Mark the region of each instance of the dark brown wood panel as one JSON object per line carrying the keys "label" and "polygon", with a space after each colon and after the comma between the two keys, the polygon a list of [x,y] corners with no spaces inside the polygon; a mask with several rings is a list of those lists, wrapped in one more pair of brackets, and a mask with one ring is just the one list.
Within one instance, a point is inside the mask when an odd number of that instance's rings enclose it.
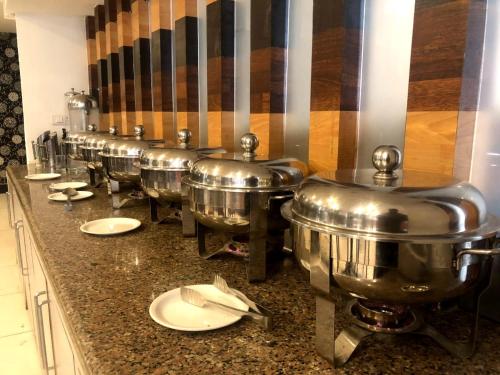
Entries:
{"label": "dark brown wood panel", "polygon": [[136,123],[135,116],[135,102],[134,79],[133,54],[132,24],[131,19],[131,0],[117,0],[117,24],[118,46],[120,85],[120,97],[122,125],[122,132],[125,134],[132,134]]}
{"label": "dark brown wood panel", "polygon": [[120,74],[119,63],[118,44],[117,21],[117,0],[105,0],[104,4],[105,10],[105,24],[107,64],[108,82],[109,108],[110,115],[109,117],[110,125],[121,128],[121,108],[120,85]]}
{"label": "dark brown wood panel", "polygon": [[360,89],[361,79],[360,75],[362,51],[362,33],[364,21],[364,0],[344,1],[344,27],[345,29],[341,86],[339,132],[339,136],[337,167],[341,169],[354,168],[356,164],[357,147],[358,139],[358,130],[360,107]]}
{"label": "dark brown wood panel", "polygon": [[100,121],[99,126],[102,131],[109,127],[109,108],[108,85],[108,79],[106,51],[105,20],[105,9],[103,5],[99,5],[94,8],[95,13],[94,16],[95,20],[96,40],[96,54],[97,60],[98,82],[99,97],[98,97],[100,112]]}
{"label": "dark brown wood panel", "polygon": [[96,39],[95,16],[86,16],[85,19],[86,31],[87,53],[88,69],[89,85],[89,89],[90,95],[97,99],[99,98],[98,81],[97,56],[96,45]]}
{"label": "dark brown wood panel", "polygon": [[456,1],[446,0],[435,1],[425,0],[416,0],[413,31],[408,99],[408,108],[405,139],[404,168],[452,175],[458,113],[459,109],[462,78],[467,31],[467,21],[471,0]]}
{"label": "dark brown wood panel", "polygon": [[235,25],[234,13],[235,7],[234,0],[207,0],[207,75],[208,109],[207,119],[208,127],[208,145],[213,147],[222,146],[228,151],[234,150],[234,66],[234,37]]}
{"label": "dark brown wood panel", "polygon": [[159,133],[161,134],[161,130],[155,130],[153,124],[152,101],[151,78],[151,59],[150,46],[149,23],[149,8],[148,1],[144,0],[132,0],[131,4],[132,18],[132,26],[134,74],[135,106],[136,112],[136,124],[144,126],[147,138],[157,138]]}
{"label": "dark brown wood panel", "polygon": [[467,36],[462,77],[460,104],[460,110],[458,118],[458,124],[456,136],[455,153],[453,171],[453,175],[458,178],[465,180],[469,180],[472,157],[476,116],[479,106],[479,100],[482,62],[485,33],[487,4],[486,0],[472,0],[470,6],[467,29]]}
{"label": "dark brown wood panel", "polygon": [[173,106],[173,56],[172,52],[173,44],[173,25],[172,0],[151,0],[151,10],[150,15],[151,31],[153,86],[153,96],[154,126],[156,130],[161,129],[163,138],[170,141],[175,141],[175,135],[176,131],[175,126]]}
{"label": "dark brown wood panel", "polygon": [[250,130],[258,136],[261,144],[259,149],[260,153],[274,157],[282,156],[284,149],[284,129],[286,53],[286,41],[288,22],[288,0],[251,0],[251,38],[250,83]]}
{"label": "dark brown wood panel", "polygon": [[197,5],[195,0],[175,0],[175,7],[176,11],[175,20],[175,40],[176,62],[176,86],[177,118],[177,129],[187,128],[193,133],[192,142],[195,146],[199,144],[199,117],[198,84],[198,30]]}

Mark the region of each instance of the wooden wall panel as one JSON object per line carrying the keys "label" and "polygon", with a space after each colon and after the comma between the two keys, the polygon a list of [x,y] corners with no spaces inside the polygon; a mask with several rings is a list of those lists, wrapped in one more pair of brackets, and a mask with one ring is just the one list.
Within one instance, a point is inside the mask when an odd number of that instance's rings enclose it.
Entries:
{"label": "wooden wall panel", "polygon": [[199,144],[199,123],[198,80],[198,33],[197,4],[196,0],[175,0],[175,40],[176,62],[176,79],[177,129],[188,128],[192,133],[192,138],[191,142],[194,146]]}
{"label": "wooden wall panel", "polygon": [[131,0],[117,0],[117,26],[118,46],[119,66],[120,88],[120,102],[121,114],[122,134],[133,134],[133,129],[136,123],[135,118],[135,102],[134,79],[133,54],[132,24],[131,21]]}
{"label": "wooden wall panel", "polygon": [[361,44],[362,10],[361,1],[345,2],[341,0],[315,0],[313,11],[313,34],[312,57],[311,86],[311,105],[309,139],[309,160],[310,168],[314,172],[339,168],[350,168],[354,167],[356,157],[357,127],[359,108],[359,69],[361,58]]}
{"label": "wooden wall panel", "polygon": [[208,102],[208,145],[213,147],[222,146],[228,151],[234,151],[234,82],[234,55],[235,7],[234,0],[207,0],[207,80]]}
{"label": "wooden wall panel", "polygon": [[458,1],[444,0],[437,1],[416,0],[412,44],[405,141],[404,168],[452,175],[453,163],[464,59],[467,30],[467,19],[471,0]]}
{"label": "wooden wall panel", "polygon": [[173,93],[173,59],[172,55],[173,39],[173,27],[172,0],[151,0],[150,19],[152,33],[151,33],[153,85],[153,95],[154,127],[159,137],[175,142],[175,135],[176,131],[174,118]]}
{"label": "wooden wall panel", "polygon": [[483,62],[483,53],[486,24],[486,20],[487,0],[472,0],[469,10],[467,29],[467,36],[463,70],[460,103],[460,108],[456,136],[455,153],[453,171],[453,175],[458,178],[465,180],[469,180],[472,159],[476,117],[476,113],[479,108],[479,99],[481,78]]}
{"label": "wooden wall panel", "polygon": [[86,16],[85,19],[86,30],[87,52],[88,69],[89,85],[89,94],[98,100],[99,95],[98,84],[98,76],[96,43],[96,39],[95,16]]}
{"label": "wooden wall panel", "polygon": [[251,0],[251,50],[250,73],[250,130],[258,136],[260,141],[259,153],[273,157],[279,157],[283,155],[284,147],[284,129],[286,62],[288,15],[288,0]]}
{"label": "wooden wall panel", "polygon": [[111,126],[116,126],[121,129],[121,108],[120,85],[120,75],[119,62],[118,45],[117,22],[117,0],[105,0],[104,4],[105,10],[105,26],[106,48],[106,53],[108,80],[109,110],[109,121]]}
{"label": "wooden wall panel", "polygon": [[109,109],[108,86],[108,76],[107,67],[106,48],[105,25],[105,9],[103,5],[99,5],[95,7],[95,12],[94,16],[95,20],[96,42],[97,72],[98,70],[98,88],[99,92],[98,99],[100,111],[99,122],[99,127],[102,131],[109,127]]}
{"label": "wooden wall panel", "polygon": [[150,39],[149,28],[149,5],[147,0],[132,0],[131,5],[132,16],[131,14],[133,46],[134,81],[136,120],[136,125],[143,125],[146,133],[146,138],[162,138],[162,130],[154,128],[153,124],[152,101],[151,69]]}

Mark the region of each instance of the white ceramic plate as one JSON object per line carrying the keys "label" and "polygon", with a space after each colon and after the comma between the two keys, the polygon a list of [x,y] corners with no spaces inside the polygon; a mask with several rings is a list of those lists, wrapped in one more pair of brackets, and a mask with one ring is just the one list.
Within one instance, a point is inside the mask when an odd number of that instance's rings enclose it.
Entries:
{"label": "white ceramic plate", "polygon": [[[205,331],[218,329],[233,324],[242,318],[213,306],[203,307],[198,307],[183,301],[180,295],[180,287],[162,294],[154,300],[150,306],[149,311],[150,315],[154,321],[161,325],[172,329],[184,331]],[[233,307],[248,311],[248,306],[236,297],[224,293],[220,291],[212,285],[208,284],[187,286],[202,293],[207,299],[222,303]]]}
{"label": "white ceramic plate", "polygon": [[[76,195],[72,196],[71,197],[71,201],[76,201],[88,198],[94,195],[93,192],[89,191],[78,191]],[[49,195],[48,198],[50,200],[62,202],[66,202],[68,197],[61,192],[57,192]]]}
{"label": "white ceramic plate", "polygon": [[112,235],[124,233],[131,231],[137,228],[141,225],[141,222],[138,220],[130,218],[106,218],[104,219],[100,219],[88,222],[84,224],[80,227],[80,230],[85,233],[104,236],[108,235]]}
{"label": "white ceramic plate", "polygon": [[61,191],[67,188],[79,189],[87,186],[87,182],[71,181],[70,182],[54,183],[50,185],[50,188],[57,191]]}
{"label": "white ceramic plate", "polygon": [[61,174],[57,173],[41,173],[37,174],[32,174],[25,176],[25,179],[32,180],[48,180],[55,179],[61,177]]}

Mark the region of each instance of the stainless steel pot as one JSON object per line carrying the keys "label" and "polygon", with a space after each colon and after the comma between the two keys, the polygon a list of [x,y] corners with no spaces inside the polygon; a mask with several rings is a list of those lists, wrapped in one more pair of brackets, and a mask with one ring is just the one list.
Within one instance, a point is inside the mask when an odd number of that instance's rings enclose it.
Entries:
{"label": "stainless steel pot", "polygon": [[85,143],[86,138],[94,136],[97,134],[107,134],[104,132],[100,132],[96,131],[96,125],[92,124],[88,126],[87,131],[83,132],[69,132],[63,140],[63,149],[66,156],[73,160],[84,160],[84,157],[82,147]]}
{"label": "stainless steel pot", "polygon": [[155,144],[158,145],[163,141],[151,140],[143,140],[144,130],[143,126],[136,126],[134,130],[135,138],[126,139],[113,137],[105,140],[102,151],[97,154],[101,159],[105,175],[110,179],[117,182],[128,182],[140,187],[140,170],[139,159],[142,151],[151,147]]}
{"label": "stainless steel pot", "polygon": [[[480,278],[484,256],[500,255],[500,249],[493,248],[500,221],[487,213],[485,201],[479,190],[469,183],[446,176],[397,169],[400,163],[401,153],[393,146],[381,146],[374,151],[373,162],[376,169],[348,170],[320,173],[305,179],[295,193],[294,198],[281,207],[282,216],[291,222],[291,246],[301,266],[309,272],[311,284],[317,292],[317,339],[318,351],[329,360],[335,360],[342,364],[347,360],[363,337],[378,331],[390,332],[398,330],[359,322],[342,332],[336,340],[336,349],[333,340],[333,320],[328,317],[334,310],[324,296],[333,298],[337,291],[381,307],[384,313],[389,309],[383,306],[413,306],[438,302],[462,295],[474,287]],[[463,347],[448,341],[431,329],[422,329],[420,333],[429,335],[455,354],[464,356],[473,353],[474,345]],[[398,332],[415,331],[422,325],[415,322],[412,326],[400,328]]]}
{"label": "stainless steel pot", "polygon": [[[215,154],[199,160],[194,163],[189,174],[183,178],[183,182],[187,187],[190,209],[198,223],[206,227],[225,232],[250,234],[250,252],[249,281],[265,279],[265,256],[269,233],[276,229],[279,237],[284,228],[279,212],[279,203],[291,197],[293,191],[307,173],[307,169],[303,163],[293,158],[270,160],[255,153],[259,143],[257,137],[250,133],[242,136],[241,145],[244,152],[240,154]],[[206,256],[203,240],[198,234],[200,255]],[[258,266],[252,267],[252,251],[257,259]]]}
{"label": "stainless steel pot", "polygon": [[151,197],[157,199],[160,203],[167,204],[171,202],[181,202],[181,194],[182,192],[181,181],[184,176],[189,174],[190,169],[194,162],[206,155],[226,152],[221,148],[195,148],[189,145],[191,137],[191,132],[187,129],[182,129],[177,133],[178,146],[149,148],[143,151],[140,156],[141,184],[144,191]]}
{"label": "stainless steel pot", "polygon": [[[318,174],[305,180],[295,194],[293,201],[287,202],[282,208],[282,215],[293,224],[293,248],[300,263],[311,272],[311,282],[316,278],[315,273],[332,268],[328,275],[328,283],[356,297],[384,302],[412,304],[436,302],[462,294],[473,286],[479,275],[482,252],[475,249],[490,249],[500,224],[497,218],[487,214],[485,201],[480,192],[471,184],[448,177],[409,171],[393,171],[399,164],[394,162],[385,167],[379,160],[384,153],[398,160],[398,152],[388,147],[381,147],[374,153],[374,163],[378,170],[342,170]],[[320,264],[316,263],[316,256],[320,256]],[[492,254],[499,251],[487,250]]]}

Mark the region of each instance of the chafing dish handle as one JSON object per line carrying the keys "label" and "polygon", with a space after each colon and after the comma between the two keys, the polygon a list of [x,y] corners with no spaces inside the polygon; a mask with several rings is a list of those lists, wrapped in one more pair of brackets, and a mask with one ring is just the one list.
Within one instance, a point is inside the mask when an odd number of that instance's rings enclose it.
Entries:
{"label": "chafing dish handle", "polygon": [[458,252],[457,257],[457,271],[458,269],[459,271],[462,266],[462,259],[464,255],[469,255],[490,256],[500,256],[500,248],[495,248],[493,249],[468,249]]}
{"label": "chafing dish handle", "polygon": [[268,200],[268,204],[269,203],[274,200],[280,200],[291,199],[294,197],[294,193],[291,193],[287,194],[279,195],[269,196]]}

